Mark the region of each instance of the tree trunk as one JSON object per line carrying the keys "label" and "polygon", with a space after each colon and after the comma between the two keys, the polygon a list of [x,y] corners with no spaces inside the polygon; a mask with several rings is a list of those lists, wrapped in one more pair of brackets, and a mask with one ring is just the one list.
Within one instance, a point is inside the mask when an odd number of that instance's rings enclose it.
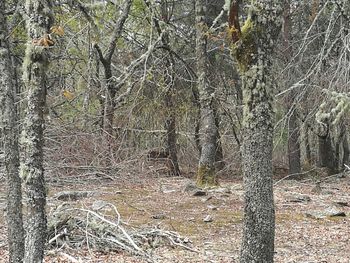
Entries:
{"label": "tree trunk", "polygon": [[238,14],[238,2],[232,3],[229,22],[233,40],[233,52],[239,68],[243,86],[243,99],[244,103],[243,122],[243,134],[242,155],[245,197],[243,240],[241,249],[240,258],[240,263],[273,263],[274,249],[275,215],[273,195],[272,166],[273,132],[273,91],[275,87],[275,83],[271,74],[271,54],[280,31],[283,5],[282,1],[272,0],[256,0],[251,3],[248,17],[241,31],[239,27]]}
{"label": "tree trunk", "polygon": [[198,87],[200,100],[201,126],[201,135],[200,142],[201,152],[197,175],[197,185],[201,186],[212,185],[217,185],[218,183],[215,167],[216,151],[218,147],[217,140],[219,136],[215,120],[214,89],[208,84],[207,37],[207,33],[208,27],[206,23],[206,11],[205,13],[206,4],[206,0],[196,0],[196,51],[197,67]]}
{"label": "tree trunk", "polygon": [[[175,62],[172,53],[170,52],[169,37],[167,33],[165,33],[162,38],[162,43],[167,51],[165,54],[165,68],[163,72],[164,84],[165,82],[166,90],[164,101],[165,106],[167,115],[165,120],[166,138],[166,150],[169,154],[169,166],[171,175],[177,176],[180,175],[180,170],[177,157],[176,132],[175,98],[176,93],[174,67]],[[161,0],[161,16],[164,23],[169,23],[171,14],[169,13],[170,5],[167,0]],[[157,28],[158,34],[162,34],[161,28],[159,25],[158,20],[155,24]],[[171,3],[172,6],[175,3]]]}
{"label": "tree trunk", "polygon": [[14,69],[11,60],[9,49],[9,44],[7,40],[8,32],[6,18],[4,12],[6,9],[4,0],[0,4],[0,35],[0,118],[1,141],[3,142],[4,152],[5,173],[7,178],[7,225],[8,235],[9,257],[9,262],[14,263],[18,263],[23,262],[24,252],[24,234],[22,214],[22,201],[21,180],[19,176],[19,161],[18,138],[18,128],[17,124],[18,118],[15,101],[16,101],[16,87],[13,78],[13,73]]}
{"label": "tree trunk", "polygon": [[296,109],[294,109],[291,114],[289,118],[288,125],[288,148],[289,170],[289,174],[295,176],[291,176],[291,180],[292,178],[296,179],[300,177],[301,169],[301,165],[300,160],[301,156],[300,151],[300,144],[299,140],[300,136],[300,132],[297,117]]}
{"label": "tree trunk", "polygon": [[338,166],[336,160],[336,150],[334,145],[333,145],[331,133],[330,129],[329,124],[324,124],[327,125],[325,132],[321,135],[318,135],[318,158],[319,156],[318,163],[319,167],[323,167],[327,168],[327,172],[329,175],[334,174],[338,172]]}
{"label": "tree trunk", "polygon": [[[208,56],[208,67],[211,67],[208,71],[208,81],[209,85],[213,86],[213,89],[218,89],[218,77],[220,74],[219,70],[223,70],[219,56],[219,50],[212,50]],[[213,103],[212,107],[214,111],[216,130],[217,129],[216,147],[215,158],[215,162],[214,166],[216,171],[220,171],[224,168],[225,164],[223,160],[223,150],[221,142],[220,134],[219,130],[220,126],[220,117],[218,109],[217,103]],[[208,27],[212,25],[222,9],[225,3],[225,0],[218,0],[214,1],[207,1],[207,12],[206,19]],[[217,24],[221,24],[222,22],[227,21],[226,12],[219,21],[216,21]]]}
{"label": "tree trunk", "polygon": [[[180,172],[177,155],[176,136],[176,123],[175,112],[173,103],[172,99],[172,95],[167,94],[165,100],[165,104],[168,110],[167,113],[168,115],[165,122],[165,128],[167,132],[166,137],[166,152],[168,152],[169,156],[168,155],[169,161],[169,166],[171,175],[175,176],[179,176]],[[170,91],[166,93],[173,93]]]}
{"label": "tree trunk", "polygon": [[25,257],[24,262],[29,263],[35,263],[43,261],[46,238],[46,215],[45,211],[46,201],[46,193],[44,177],[43,159],[44,131],[44,118],[43,113],[45,105],[46,95],[46,71],[48,67],[49,57],[49,49],[45,46],[40,44],[39,40],[45,38],[49,34],[53,19],[51,12],[52,6],[50,0],[26,0],[26,12],[29,16],[27,20],[27,28],[29,40],[27,45],[23,67],[24,82],[26,87],[27,97],[27,103],[26,114],[23,131],[23,144],[25,152],[24,162],[21,168],[21,175],[25,185],[25,189],[27,197],[27,217],[25,248]]}
{"label": "tree trunk", "polygon": [[[301,156],[300,149],[300,141],[299,143],[300,135],[300,129],[297,117],[297,111],[295,103],[295,98],[297,97],[298,91],[294,88],[290,93],[288,97],[287,110],[291,112],[288,121],[288,150],[289,170],[289,174],[294,176],[288,177],[291,179],[296,179],[300,177],[301,169],[301,165],[300,160]],[[284,19],[283,28],[284,52],[286,60],[286,63],[288,63],[292,57],[292,46],[290,43],[291,26],[290,9],[290,1],[285,1],[285,6],[283,16]],[[290,81],[287,81],[287,89],[290,85]]]}
{"label": "tree trunk", "polygon": [[[114,54],[116,48],[117,42],[120,38],[122,34],[124,25],[128,17],[132,2],[132,0],[124,0],[122,9],[119,17],[114,26],[114,30],[111,37],[108,47],[105,53],[103,53],[100,47],[96,42],[94,45],[94,47],[98,53],[99,59],[104,69],[105,93],[104,107],[103,118],[103,131],[104,129],[106,143],[110,154],[113,155],[112,142],[114,137],[113,134],[113,125],[115,106],[115,98],[116,94],[120,88],[120,86],[117,86],[113,78],[112,69],[112,58]],[[106,166],[110,165],[110,159],[106,158]]]}
{"label": "tree trunk", "polygon": [[341,168],[342,170],[346,168],[343,166],[347,165],[349,166],[350,149],[349,146],[348,139],[347,130],[345,130],[344,139],[343,137],[343,142],[342,147],[343,145],[343,151],[342,166]]}
{"label": "tree trunk", "polygon": [[114,158],[114,148],[113,146],[115,142],[115,137],[113,125],[114,119],[115,105],[115,99],[116,93],[115,84],[112,78],[111,68],[111,64],[104,64],[105,73],[104,78],[105,76],[105,92],[104,103],[103,120],[104,144],[107,149],[108,155],[104,158],[106,168],[112,165],[112,161]]}
{"label": "tree trunk", "polygon": [[309,126],[307,125],[305,125],[304,132],[304,138],[305,150],[306,160],[309,166],[313,164],[313,160],[311,152],[310,140],[309,136]]}

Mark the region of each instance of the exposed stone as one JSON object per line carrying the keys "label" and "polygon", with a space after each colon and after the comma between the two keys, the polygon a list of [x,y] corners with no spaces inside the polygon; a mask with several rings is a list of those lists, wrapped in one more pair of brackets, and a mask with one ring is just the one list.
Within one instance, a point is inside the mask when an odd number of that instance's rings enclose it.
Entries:
{"label": "exposed stone", "polygon": [[345,201],[336,201],[333,203],[337,206],[342,207],[348,207],[349,205],[349,203]]}
{"label": "exposed stone", "polygon": [[213,217],[211,215],[207,215],[203,220],[204,222],[208,223],[213,221]]}
{"label": "exposed stone", "polygon": [[298,203],[307,202],[311,201],[311,198],[309,196],[300,194],[298,194],[288,197],[287,201],[289,202]]}
{"label": "exposed stone", "polygon": [[193,196],[203,196],[207,195],[207,192],[203,190],[196,190],[198,191],[194,191],[192,195]]}
{"label": "exposed stone", "polygon": [[153,220],[154,219],[165,219],[166,218],[165,214],[160,213],[162,214],[158,214],[152,215]]}
{"label": "exposed stone", "polygon": [[323,211],[315,211],[307,212],[304,214],[308,217],[315,219],[323,219],[329,217],[344,217],[346,216],[345,212],[342,211],[337,209],[338,208],[331,207],[329,208],[328,208]]}
{"label": "exposed stone", "polygon": [[77,201],[77,200],[92,196],[97,193],[90,191],[64,191],[57,193],[54,197],[59,200],[62,201]]}

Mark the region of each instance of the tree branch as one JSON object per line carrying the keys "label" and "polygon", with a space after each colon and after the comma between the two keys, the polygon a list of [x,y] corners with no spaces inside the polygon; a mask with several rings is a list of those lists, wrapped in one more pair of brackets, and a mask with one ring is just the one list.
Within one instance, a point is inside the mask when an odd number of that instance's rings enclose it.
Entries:
{"label": "tree branch", "polygon": [[240,0],[233,0],[231,4],[231,6],[229,14],[229,27],[231,34],[231,38],[232,36],[233,43],[236,43],[239,39],[241,35],[241,30],[239,22],[239,4]]}
{"label": "tree branch", "polygon": [[122,13],[119,18],[115,26],[115,29],[111,38],[111,40],[108,48],[106,53],[105,60],[107,61],[111,61],[111,59],[115,50],[117,41],[120,37],[123,29],[123,27],[129,14],[130,9],[132,2],[132,0],[125,0],[124,3],[122,11]]}

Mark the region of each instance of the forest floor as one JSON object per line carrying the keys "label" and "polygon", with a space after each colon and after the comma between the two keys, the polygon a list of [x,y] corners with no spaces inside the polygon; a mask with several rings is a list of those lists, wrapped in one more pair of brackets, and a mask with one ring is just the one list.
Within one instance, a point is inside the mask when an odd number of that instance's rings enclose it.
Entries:
{"label": "forest floor", "polygon": [[[241,180],[222,179],[219,188],[206,191],[203,196],[194,196],[195,191],[186,191],[191,181],[186,177],[130,176],[127,178],[97,177],[93,180],[84,180],[84,178],[72,177],[56,179],[48,178],[48,214],[63,202],[56,198],[60,191],[88,191],[93,194],[68,202],[72,206],[88,211],[97,202],[106,202],[114,205],[118,211],[126,229],[157,229],[166,233],[177,233],[183,246],[158,242],[148,254],[157,262],[191,263],[202,262],[238,262],[240,243],[242,233],[243,189]],[[320,187],[315,187],[315,181],[310,178],[302,181],[284,180],[277,183],[274,188],[276,212],[275,262],[305,262],[350,263],[350,179],[349,175],[343,178],[331,177],[321,182]],[[148,262],[143,257],[131,255],[125,251],[114,251],[106,252],[89,247],[75,248],[68,246],[52,246],[48,249],[45,262]],[[6,232],[3,213],[0,213],[0,262],[7,262]],[[5,198],[3,190],[0,196],[0,210],[5,210]],[[3,179],[0,188],[5,189]]]}

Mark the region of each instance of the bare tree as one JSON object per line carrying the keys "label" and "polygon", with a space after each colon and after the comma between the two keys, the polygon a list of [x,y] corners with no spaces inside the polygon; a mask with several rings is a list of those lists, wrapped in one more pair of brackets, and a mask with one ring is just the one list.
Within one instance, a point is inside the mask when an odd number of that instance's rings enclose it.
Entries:
{"label": "bare tree", "polygon": [[8,233],[9,255],[9,262],[14,263],[18,263],[23,261],[24,253],[24,233],[22,215],[22,201],[21,180],[19,176],[19,160],[18,137],[18,129],[17,125],[18,117],[15,103],[16,99],[15,84],[13,80],[13,68],[11,60],[8,39],[7,19],[5,14],[6,6],[5,1],[1,1],[0,4],[0,86],[0,127],[4,145],[4,154],[5,172],[7,176],[7,221]]}
{"label": "bare tree", "polygon": [[26,12],[27,16],[26,21],[28,40],[23,67],[23,79],[26,87],[27,99],[26,115],[23,130],[23,146],[25,153],[24,159],[21,168],[21,175],[24,182],[27,199],[27,213],[25,249],[25,257],[24,262],[28,263],[41,262],[43,261],[46,238],[46,225],[47,223],[45,210],[46,202],[46,192],[44,176],[43,157],[44,135],[44,110],[46,98],[47,79],[46,74],[49,61],[49,48],[54,44],[50,36],[50,29],[53,23],[52,6],[50,0],[26,0]]}
{"label": "bare tree", "polygon": [[[112,60],[114,53],[116,49],[117,43],[120,38],[122,34],[124,25],[128,17],[132,1],[133,0],[125,0],[123,3],[122,10],[120,15],[114,26],[114,30],[109,41],[107,50],[103,52],[99,44],[95,43],[94,47],[95,47],[98,53],[100,61],[103,67],[105,86],[105,92],[103,128],[107,138],[109,148],[111,143],[111,139],[113,136],[113,123],[115,108],[115,98],[117,93],[121,86],[115,83],[115,78],[113,77],[112,66]],[[88,19],[89,17],[87,14],[86,16]]]}
{"label": "bare tree", "polygon": [[242,263],[263,262],[268,263],[273,262],[274,248],[275,218],[272,178],[273,121],[273,92],[276,85],[271,74],[271,55],[281,28],[283,3],[277,0],[258,0],[251,2],[248,16],[241,30],[238,18],[239,1],[232,1],[230,12],[229,23],[233,41],[233,52],[238,65],[243,86],[244,111],[243,116],[243,135],[242,156],[244,178],[245,208],[243,238],[240,259]]}

